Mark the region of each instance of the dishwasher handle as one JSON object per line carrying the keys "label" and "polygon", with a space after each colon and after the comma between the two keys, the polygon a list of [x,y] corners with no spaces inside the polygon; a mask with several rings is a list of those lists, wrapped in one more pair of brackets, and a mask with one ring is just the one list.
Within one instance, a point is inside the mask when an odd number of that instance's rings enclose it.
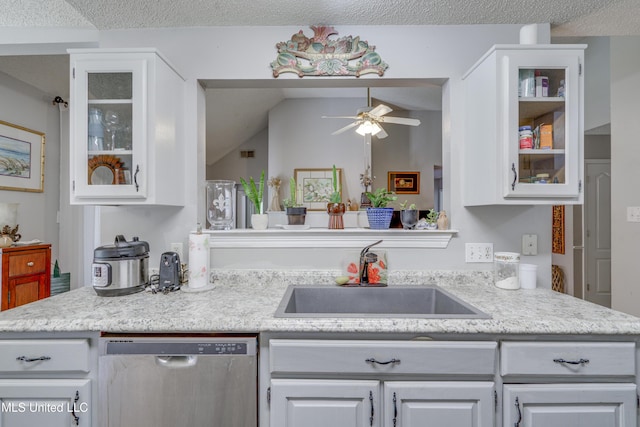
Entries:
{"label": "dishwasher handle", "polygon": [[168,368],[186,368],[191,367],[196,365],[197,361],[197,356],[193,355],[189,355],[187,356],[155,356],[156,363],[161,366]]}

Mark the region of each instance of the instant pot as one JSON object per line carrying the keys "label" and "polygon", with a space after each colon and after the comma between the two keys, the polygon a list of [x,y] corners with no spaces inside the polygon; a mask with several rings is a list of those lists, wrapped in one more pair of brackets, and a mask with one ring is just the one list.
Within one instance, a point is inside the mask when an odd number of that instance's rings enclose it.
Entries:
{"label": "instant pot", "polygon": [[123,235],[117,235],[113,245],[100,246],[94,250],[94,258],[92,266],[92,284],[97,294],[101,296],[115,296],[126,295],[142,291],[149,283],[148,267],[149,251],[149,246],[147,242],[138,240],[138,237],[133,237],[131,241],[127,241]]}

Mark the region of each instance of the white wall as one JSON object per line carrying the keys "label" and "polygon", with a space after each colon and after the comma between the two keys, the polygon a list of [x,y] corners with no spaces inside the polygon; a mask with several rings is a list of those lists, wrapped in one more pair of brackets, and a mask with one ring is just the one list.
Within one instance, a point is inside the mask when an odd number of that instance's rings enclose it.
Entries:
{"label": "white wall", "polygon": [[[466,209],[461,204],[462,144],[464,124],[464,93],[461,83],[461,75],[494,43],[518,43],[520,26],[515,25],[497,26],[485,25],[480,26],[398,27],[393,26],[377,27],[338,27],[340,35],[358,35],[374,44],[384,60],[390,64],[384,78],[450,78],[444,89],[443,124],[443,154],[445,169],[445,194],[449,195],[445,203],[453,227],[461,230],[446,250],[413,250],[398,254],[403,266],[423,269],[446,268],[491,269],[490,264],[464,264],[464,242],[493,242],[496,250],[520,251],[521,233],[534,233],[539,235],[539,255],[530,261],[539,265],[540,284],[550,286],[551,243],[550,207],[483,207]],[[145,30],[115,30],[101,32],[101,47],[116,47],[152,46],[160,49],[176,66],[191,85],[196,85],[196,79],[261,79],[273,83],[269,65],[276,57],[275,42],[286,40],[299,31],[300,27],[255,27],[247,28],[225,27],[217,28],[155,29]],[[174,213],[175,217],[167,218],[164,210],[147,209],[147,220],[177,239],[186,238],[185,227],[175,227],[171,224],[192,224],[202,210],[189,205],[183,211]],[[247,251],[235,260],[247,267],[251,266],[245,259],[264,259],[265,253],[253,255]],[[273,267],[295,268],[284,255],[270,260]],[[204,158],[192,158],[187,167],[204,171]],[[198,194],[198,186],[194,175],[186,191]],[[120,230],[128,227],[121,221],[109,221]],[[187,105],[193,106],[197,104],[193,94],[187,97]],[[105,222],[102,234],[113,235],[116,230],[107,228]],[[300,80],[296,75],[286,75],[278,79]],[[251,46],[250,53],[238,46]],[[379,78],[374,75],[360,78]],[[200,121],[192,127],[201,126]],[[323,264],[317,267],[331,267]],[[200,139],[198,149],[202,147]]]}
{"label": "white wall", "polygon": [[640,206],[640,150],[636,126],[640,112],[640,37],[611,37],[611,44],[611,201],[612,207],[611,218],[612,252],[612,308],[618,310],[640,316],[640,223],[626,222],[627,207]]}
{"label": "white wall", "polygon": [[[0,202],[13,203],[19,203],[18,216],[19,232],[22,236],[23,241],[38,239],[52,244],[52,264],[59,256],[58,252],[59,244],[58,225],[56,221],[59,204],[60,189],[59,185],[60,165],[60,112],[57,106],[52,105],[53,98],[39,90],[0,72],[0,120],[41,132],[45,133],[45,162],[44,193],[0,190]],[[61,268],[65,271],[69,267],[60,259]]]}
{"label": "white wall", "polygon": [[[367,26],[338,27],[341,36],[357,35],[375,45],[384,60],[390,65],[383,78],[443,78],[448,80],[443,89],[443,149],[445,204],[453,228],[461,230],[446,250],[417,249],[398,252],[399,267],[424,269],[445,268],[490,269],[491,264],[464,264],[464,242],[493,242],[495,250],[519,251],[521,234],[534,233],[539,235],[539,255],[530,261],[539,265],[540,283],[548,286],[550,282],[551,244],[550,207],[488,207],[464,208],[461,201],[462,171],[462,143],[465,119],[465,95],[461,83],[461,76],[483,53],[496,43],[518,43],[520,29],[519,25],[481,26]],[[103,242],[111,242],[115,234],[137,235],[150,242],[152,250],[150,265],[154,265],[163,251],[168,250],[170,242],[181,241],[186,242],[188,231],[194,228],[196,221],[204,223],[204,199],[201,187],[205,179],[204,130],[204,95],[198,79],[229,79],[274,82],[269,65],[276,57],[275,43],[286,40],[303,27],[236,27],[124,30],[103,31],[98,34],[100,47],[156,47],[167,56],[187,80],[185,118],[187,125],[185,140],[186,159],[184,165],[186,201],[184,208],[143,208],[121,207],[103,209],[100,230]],[[242,253],[235,260],[251,268],[245,259],[259,259],[267,254]],[[280,258],[266,262],[274,267],[296,267]],[[295,75],[283,75],[277,81],[303,81]],[[46,42],[46,31],[36,33],[42,43]],[[370,75],[361,77],[359,81],[380,78]],[[337,81],[354,79],[350,77],[331,77]],[[313,78],[305,77],[303,82],[313,82]],[[334,265],[323,264],[319,268],[330,268]],[[302,28],[308,34],[310,29]]]}
{"label": "white wall", "polygon": [[[209,180],[220,179],[234,180],[238,184],[241,177],[247,180],[252,176],[255,180],[259,179],[262,170],[267,171],[269,146],[268,145],[268,132],[266,128],[264,130],[255,135],[212,165],[207,166],[206,178]],[[240,158],[240,150],[255,150],[255,158]]]}
{"label": "white wall", "polygon": [[584,114],[585,132],[610,123],[611,119],[610,86],[610,49],[608,37],[589,37],[580,41],[589,45],[585,51],[585,97]]}

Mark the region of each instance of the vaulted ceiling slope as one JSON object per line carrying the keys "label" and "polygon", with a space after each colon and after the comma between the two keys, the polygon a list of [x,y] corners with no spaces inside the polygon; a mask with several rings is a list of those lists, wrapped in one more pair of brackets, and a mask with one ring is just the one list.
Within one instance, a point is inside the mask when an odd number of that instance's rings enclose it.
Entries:
{"label": "vaulted ceiling slope", "polygon": [[610,35],[640,35],[640,1],[632,0],[474,0],[465,2],[458,0],[369,0],[365,1],[345,0],[260,0],[248,2],[244,0],[111,0],[104,1],[88,0],[0,0],[0,26],[39,27],[93,27],[99,29],[187,27],[196,26],[267,26],[324,24],[337,25],[429,25],[550,23],[553,37],[572,37]]}

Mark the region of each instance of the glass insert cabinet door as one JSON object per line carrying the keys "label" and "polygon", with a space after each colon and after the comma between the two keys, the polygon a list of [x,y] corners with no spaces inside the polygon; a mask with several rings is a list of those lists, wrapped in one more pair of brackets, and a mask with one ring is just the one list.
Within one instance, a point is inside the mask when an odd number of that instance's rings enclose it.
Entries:
{"label": "glass insert cabinet door", "polygon": [[146,118],[144,113],[146,96],[146,62],[142,60],[112,60],[104,61],[87,59],[75,61],[73,69],[73,133],[73,191],[75,197],[101,198],[142,198],[146,197],[145,180],[143,175],[146,150],[145,134]]}
{"label": "glass insert cabinet door", "polygon": [[504,197],[577,197],[581,189],[581,136],[579,131],[582,112],[580,105],[581,82],[579,76],[580,68],[579,56],[530,53],[525,52],[509,56],[508,84],[510,96],[506,134],[507,138],[508,162],[504,193]]}

